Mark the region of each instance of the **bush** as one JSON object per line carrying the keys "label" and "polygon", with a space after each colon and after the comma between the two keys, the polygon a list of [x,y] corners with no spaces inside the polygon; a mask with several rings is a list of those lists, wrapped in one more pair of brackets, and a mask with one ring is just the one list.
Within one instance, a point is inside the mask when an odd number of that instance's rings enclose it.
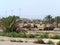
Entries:
{"label": "bush", "polygon": [[8,33],[4,32],[2,33],[1,31],[0,36],[3,36],[14,37],[27,38],[37,38],[35,37],[40,38],[45,38],[56,39],[60,39],[60,35],[52,34],[45,33],[41,34],[28,34],[22,33],[10,32],[9,33],[7,32]]}
{"label": "bush", "polygon": [[17,42],[24,42],[22,40],[18,40]]}
{"label": "bush", "polygon": [[35,35],[33,34],[28,34],[27,37],[30,38],[35,38]]}
{"label": "bush", "polygon": [[25,38],[27,37],[26,34],[22,33],[20,33],[19,32],[18,37]]}
{"label": "bush", "polygon": [[9,40],[12,42],[16,42],[16,40]]}
{"label": "bush", "polygon": [[47,44],[54,44],[54,41],[53,43],[50,39]]}
{"label": "bush", "polygon": [[50,34],[49,37],[51,39],[60,39],[60,36],[55,34]]}
{"label": "bush", "polygon": [[36,40],[38,41],[34,41],[34,43],[43,44],[45,44],[45,42],[41,39]]}
{"label": "bush", "polygon": [[17,37],[26,38],[26,34],[22,33],[11,32],[9,33],[0,33],[0,36],[4,36],[13,37]]}
{"label": "bush", "polygon": [[4,39],[0,39],[0,41],[6,41]]}
{"label": "bush", "polygon": [[48,33],[42,33],[44,34],[39,34],[38,37],[41,38],[48,38]]}
{"label": "bush", "polygon": [[[7,16],[9,17],[5,17],[1,18],[2,24],[4,30],[2,31],[7,32],[12,32],[16,31],[17,22],[18,22],[20,21],[16,19],[20,19],[19,16]],[[17,21],[16,22],[16,20],[17,20]]]}
{"label": "bush", "polygon": [[24,42],[21,40],[9,40],[12,42]]}
{"label": "bush", "polygon": [[60,35],[56,35],[55,38],[56,39],[60,39]]}
{"label": "bush", "polygon": [[51,39],[55,39],[56,38],[56,34],[49,34],[48,38],[49,37]]}
{"label": "bush", "polygon": [[60,41],[58,42],[57,43],[56,45],[60,45]]}

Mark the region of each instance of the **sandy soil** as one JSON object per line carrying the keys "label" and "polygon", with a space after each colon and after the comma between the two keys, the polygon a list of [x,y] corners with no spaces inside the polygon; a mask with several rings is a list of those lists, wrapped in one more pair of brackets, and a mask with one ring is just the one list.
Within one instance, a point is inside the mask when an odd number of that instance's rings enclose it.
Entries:
{"label": "sandy soil", "polygon": [[[0,45],[44,45],[42,44],[37,44],[31,43],[35,40],[37,39],[27,38],[14,38],[10,37],[0,36]],[[27,43],[25,42],[22,43],[18,42],[11,42],[9,41],[13,39],[18,40],[29,41]],[[60,41],[60,40],[56,39],[42,39],[46,42],[48,42],[48,40],[51,40],[55,43],[59,41]],[[1,40],[5,40],[6,41],[1,41]],[[45,45],[47,45],[46,43]]]}
{"label": "sandy soil", "polygon": [[40,44],[28,43],[20,43],[14,42],[10,42],[4,41],[6,42],[0,42],[0,45],[48,45],[46,44]]}

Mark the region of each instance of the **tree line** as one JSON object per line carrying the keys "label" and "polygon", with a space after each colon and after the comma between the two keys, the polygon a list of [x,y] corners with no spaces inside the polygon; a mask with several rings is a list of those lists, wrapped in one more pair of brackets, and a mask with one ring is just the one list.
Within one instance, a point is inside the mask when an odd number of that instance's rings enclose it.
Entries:
{"label": "tree line", "polygon": [[58,24],[60,23],[60,16],[57,16],[53,18],[51,15],[48,15],[42,20],[46,23],[53,24],[55,22],[58,28]]}
{"label": "tree line", "polygon": [[[21,22],[20,18],[21,19],[19,16],[7,16],[9,17],[4,17],[0,19],[2,25],[1,25],[5,32],[14,32],[15,31],[16,33],[17,24]],[[58,24],[60,23],[60,16],[57,16],[53,18],[51,15],[47,15],[42,21],[46,24],[53,24],[55,21],[58,28]]]}

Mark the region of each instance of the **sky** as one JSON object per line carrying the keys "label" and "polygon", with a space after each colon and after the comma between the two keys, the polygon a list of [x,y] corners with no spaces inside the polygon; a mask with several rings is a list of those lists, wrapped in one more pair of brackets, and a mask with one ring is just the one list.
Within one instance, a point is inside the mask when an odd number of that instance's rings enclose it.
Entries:
{"label": "sky", "polygon": [[2,17],[6,17],[10,15],[14,15],[19,16],[22,18],[36,19],[42,19],[46,16],[48,15],[52,15],[53,17],[58,16],[60,16],[60,0],[0,0],[0,19]]}

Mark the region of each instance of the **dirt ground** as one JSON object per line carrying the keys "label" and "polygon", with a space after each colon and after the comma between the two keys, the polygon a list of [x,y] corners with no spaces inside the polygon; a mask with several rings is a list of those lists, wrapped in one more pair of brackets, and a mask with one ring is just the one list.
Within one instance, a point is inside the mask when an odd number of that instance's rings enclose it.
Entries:
{"label": "dirt ground", "polygon": [[[0,43],[0,45],[44,45],[42,44],[36,44],[32,42],[35,40],[37,39],[27,38],[14,38],[10,37],[0,36]],[[59,41],[60,41],[60,40],[56,39],[43,39],[45,43],[46,42],[49,40],[51,40],[55,43]],[[11,39],[18,40],[29,41],[27,43],[25,42],[10,42],[10,40],[13,40]],[[3,41],[1,41],[1,40],[5,40]],[[43,44],[46,45],[48,44]]]}
{"label": "dirt ground", "polygon": [[[43,45],[45,44],[40,44],[28,43],[23,43],[11,42],[3,41],[5,42],[0,42],[0,45]],[[46,43],[46,45],[47,45],[47,44]]]}

